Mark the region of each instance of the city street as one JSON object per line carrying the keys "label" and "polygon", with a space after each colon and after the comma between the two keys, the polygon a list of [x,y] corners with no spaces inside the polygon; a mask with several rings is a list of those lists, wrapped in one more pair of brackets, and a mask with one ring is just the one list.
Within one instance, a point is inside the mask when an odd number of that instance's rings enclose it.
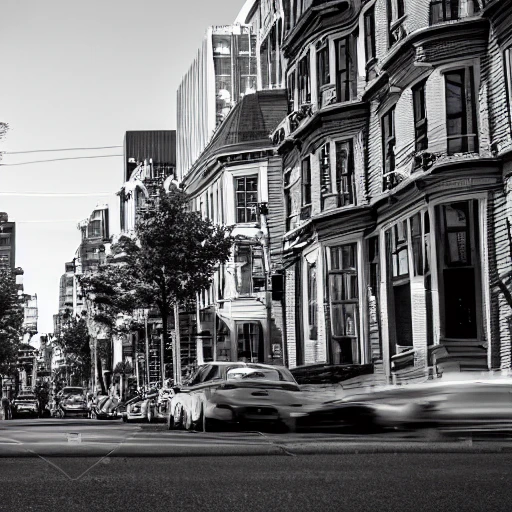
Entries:
{"label": "city street", "polygon": [[387,436],[360,436],[313,434],[209,433],[168,432],[163,425],[127,425],[120,422],[101,422],[89,420],[17,420],[0,424],[0,465],[1,511],[23,510],[92,510],[113,511],[143,508],[147,510],[250,510],[255,512],[273,510],[418,510],[510,510],[510,480],[512,476],[512,442],[504,440],[492,442],[466,439],[432,442]]}

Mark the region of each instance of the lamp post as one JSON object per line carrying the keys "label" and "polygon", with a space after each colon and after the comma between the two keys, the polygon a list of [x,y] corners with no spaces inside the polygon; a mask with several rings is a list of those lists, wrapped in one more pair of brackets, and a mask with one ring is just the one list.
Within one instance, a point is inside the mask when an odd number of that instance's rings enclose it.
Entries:
{"label": "lamp post", "polygon": [[145,335],[146,360],[146,372],[147,386],[149,389],[150,379],[150,375],[149,352],[149,346],[148,327],[148,323],[149,309],[144,309]]}

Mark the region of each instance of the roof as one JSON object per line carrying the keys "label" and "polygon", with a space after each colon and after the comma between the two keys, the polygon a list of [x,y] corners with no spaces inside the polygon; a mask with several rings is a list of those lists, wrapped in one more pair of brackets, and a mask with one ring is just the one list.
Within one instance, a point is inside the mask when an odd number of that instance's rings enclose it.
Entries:
{"label": "roof", "polygon": [[209,144],[195,163],[194,167],[200,166],[215,154],[221,153],[234,153],[271,146],[270,135],[288,113],[287,93],[285,89],[261,90],[255,93],[246,95],[242,100],[235,105],[217,131]]}

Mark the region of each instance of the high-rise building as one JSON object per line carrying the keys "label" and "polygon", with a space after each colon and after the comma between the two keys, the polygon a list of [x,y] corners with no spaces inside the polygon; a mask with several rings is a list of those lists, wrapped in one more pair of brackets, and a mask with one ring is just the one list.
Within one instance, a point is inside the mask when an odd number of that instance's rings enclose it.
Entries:
{"label": "high-rise building", "polygon": [[0,269],[7,268],[14,270],[15,266],[15,256],[16,228],[15,222],[9,222],[8,218],[8,214],[4,212],[0,212]]}

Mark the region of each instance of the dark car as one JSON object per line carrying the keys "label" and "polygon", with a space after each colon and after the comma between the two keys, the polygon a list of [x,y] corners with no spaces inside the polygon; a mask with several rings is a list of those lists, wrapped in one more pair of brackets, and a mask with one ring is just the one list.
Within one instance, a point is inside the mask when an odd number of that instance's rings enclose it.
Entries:
{"label": "dark car", "polygon": [[186,386],[174,389],[176,393],[170,401],[168,429],[178,428],[207,430],[218,428],[252,426],[292,427],[296,418],[302,415],[301,409],[304,400],[297,383],[287,368],[254,363],[232,362],[218,362],[202,365]]}
{"label": "dark car", "polygon": [[61,417],[72,416],[77,416],[88,417],[88,408],[86,394],[86,389],[79,387],[65,387],[57,394],[58,404],[58,408]]}
{"label": "dark car", "polygon": [[33,394],[26,393],[22,393],[15,398],[12,403],[12,418],[24,416],[39,417],[39,403],[36,396]]}

